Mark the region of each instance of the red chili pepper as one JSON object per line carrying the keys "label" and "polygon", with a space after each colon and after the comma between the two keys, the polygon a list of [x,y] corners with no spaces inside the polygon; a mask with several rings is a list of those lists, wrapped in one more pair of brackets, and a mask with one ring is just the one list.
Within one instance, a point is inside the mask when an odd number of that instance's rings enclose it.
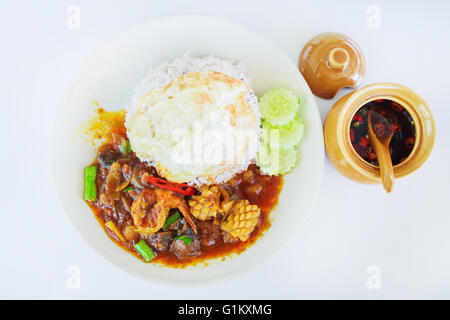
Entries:
{"label": "red chili pepper", "polygon": [[352,129],[350,129],[350,136],[351,142],[354,142],[355,136],[355,131]]}
{"label": "red chili pepper", "polygon": [[385,133],[385,128],[384,124],[380,123],[376,123],[373,127],[375,133],[378,138],[383,137]]}
{"label": "red chili pepper", "polygon": [[361,114],[355,114],[352,120],[354,122],[363,122],[363,116],[362,118]]}
{"label": "red chili pepper", "polygon": [[368,147],[368,141],[366,137],[361,137],[359,144],[361,147],[366,148]]}
{"label": "red chili pepper", "polygon": [[399,104],[393,101],[392,102],[392,107],[395,111],[400,112],[403,110],[403,107]]}
{"label": "red chili pepper", "polygon": [[370,151],[368,153],[368,157],[369,161],[373,161],[377,159],[376,154],[374,152]]}
{"label": "red chili pepper", "polygon": [[394,123],[390,123],[392,124],[389,124],[388,129],[389,131],[394,132],[399,132],[400,130],[400,125]]}
{"label": "red chili pepper", "polygon": [[192,187],[186,184],[182,184],[178,183],[170,182],[166,180],[160,178],[154,177],[148,177],[148,182],[162,189],[164,189],[180,193],[188,196],[192,196],[196,192],[195,188]]}
{"label": "red chili pepper", "polygon": [[412,149],[414,147],[415,141],[415,137],[413,136],[411,136],[407,138],[405,142],[405,146],[410,149]]}
{"label": "red chili pepper", "polygon": [[359,114],[358,113],[357,117],[356,117],[359,122],[363,122],[363,119],[361,115]]}

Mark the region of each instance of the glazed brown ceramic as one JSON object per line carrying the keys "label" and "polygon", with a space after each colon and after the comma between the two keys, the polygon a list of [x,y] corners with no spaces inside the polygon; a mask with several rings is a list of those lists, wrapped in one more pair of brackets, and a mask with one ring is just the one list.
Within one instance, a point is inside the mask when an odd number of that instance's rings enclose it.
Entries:
{"label": "glazed brown ceramic", "polygon": [[336,102],[328,114],[324,127],[324,137],[327,154],[332,164],[345,176],[353,180],[363,183],[381,183],[380,168],[369,163],[359,156],[352,146],[349,134],[349,130],[353,116],[363,106],[369,102],[379,99],[385,99],[394,101],[404,107],[414,121],[416,137],[415,145],[407,158],[393,167],[395,178],[403,177],[417,170],[428,158],[433,148],[435,137],[435,124],[430,109],[422,98],[410,89],[401,85],[392,83],[377,83],[362,88],[346,95]]}
{"label": "glazed brown ceramic", "polygon": [[332,99],[341,88],[346,87],[351,87],[355,89],[359,86],[364,76],[366,67],[364,55],[358,45],[351,39],[341,34],[335,33],[323,33],[313,38],[306,44],[301,53],[299,59],[299,69],[314,94],[322,98],[328,99]]}

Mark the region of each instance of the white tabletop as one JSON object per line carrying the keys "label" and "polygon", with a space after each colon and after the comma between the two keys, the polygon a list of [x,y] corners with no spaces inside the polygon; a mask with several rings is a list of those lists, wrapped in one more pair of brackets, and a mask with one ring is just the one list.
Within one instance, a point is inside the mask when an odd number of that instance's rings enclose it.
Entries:
{"label": "white tabletop", "polygon": [[[450,144],[446,139],[450,138],[450,62],[449,19],[450,5],[449,1],[344,1],[294,1],[290,0],[162,1],[135,0],[131,1],[14,1],[0,0],[0,82],[2,102],[1,151],[1,226],[0,298],[118,298],[179,299],[216,298],[220,299],[281,298],[450,298]],[[396,182],[394,192],[387,196],[380,186],[366,186],[344,179],[326,159],[323,182],[318,200],[309,219],[291,243],[253,271],[228,282],[206,287],[177,289],[152,284],[127,275],[106,262],[82,241],[65,216],[52,183],[50,152],[53,120],[65,86],[82,61],[100,44],[128,27],[162,16],[191,13],[215,16],[237,22],[263,34],[281,48],[296,64],[299,53],[308,38],[325,31],[346,33],[361,45],[369,65],[363,84],[389,81],[403,84],[418,92],[429,104],[436,118],[437,132],[435,148],[430,158],[419,171]],[[322,120],[334,102],[317,98]],[[76,15],[80,9],[79,29]],[[78,274],[80,281],[73,281]]]}

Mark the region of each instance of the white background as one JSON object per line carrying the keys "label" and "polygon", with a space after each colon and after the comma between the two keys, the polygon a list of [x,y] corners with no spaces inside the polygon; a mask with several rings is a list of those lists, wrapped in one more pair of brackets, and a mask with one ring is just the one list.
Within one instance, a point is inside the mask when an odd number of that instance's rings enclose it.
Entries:
{"label": "white background", "polygon": [[[0,213],[0,298],[156,298],[160,299],[233,298],[356,298],[367,299],[390,298],[450,298],[450,82],[450,1],[293,1],[279,0],[263,1],[235,0],[97,1],[0,1],[0,92],[1,96],[0,157]],[[363,84],[385,81],[398,82],[415,90],[427,101],[435,116],[437,128],[436,144],[431,157],[419,171],[396,182],[394,192],[387,196],[380,186],[365,186],[345,179],[326,160],[321,191],[310,218],[291,242],[258,268],[231,281],[206,287],[177,289],[147,283],[126,274],[110,265],[88,247],[79,237],[65,216],[53,186],[50,159],[52,128],[56,110],[66,85],[77,68],[95,48],[124,29],[157,17],[177,14],[199,14],[215,16],[238,22],[266,36],[278,46],[297,64],[298,55],[308,38],[322,32],[331,31],[347,34],[360,44],[367,58],[367,73]],[[77,4],[81,10],[81,27],[78,31],[66,28],[67,7]],[[67,288],[67,268],[71,265],[79,265],[81,273],[81,288],[74,291]],[[366,284],[369,275],[366,270],[373,264],[381,270],[381,288],[370,291]],[[380,30],[367,27],[369,5],[377,5],[381,11]],[[330,101],[317,98],[322,120],[336,99]]]}

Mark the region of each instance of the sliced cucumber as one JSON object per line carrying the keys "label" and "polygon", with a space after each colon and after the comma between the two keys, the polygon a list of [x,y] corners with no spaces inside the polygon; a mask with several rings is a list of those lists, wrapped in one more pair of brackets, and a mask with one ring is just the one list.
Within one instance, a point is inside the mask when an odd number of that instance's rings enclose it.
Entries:
{"label": "sliced cucumber", "polygon": [[283,125],[287,124],[293,120],[296,116],[298,112],[299,106],[299,99],[289,89],[281,88],[277,88],[271,90],[264,93],[260,100],[260,109],[262,118],[267,121],[273,125]]}
{"label": "sliced cucumber", "polygon": [[271,151],[269,145],[270,144],[264,143],[261,140],[260,148],[257,154],[256,163],[260,168],[270,166],[270,161],[271,163],[270,157],[270,153]]}
{"label": "sliced cucumber", "polygon": [[296,163],[297,159],[297,155],[296,148],[292,147],[287,149],[272,150],[267,146],[261,146],[260,152],[258,154],[257,160],[257,164],[260,168],[263,173],[270,175],[275,175],[284,174],[290,172],[294,167]]}
{"label": "sliced cucumber", "polygon": [[[267,130],[267,134],[261,133],[261,142],[264,143],[269,144],[272,149],[276,149],[280,148],[283,149],[287,149],[295,146],[299,144],[303,136],[304,126],[299,117],[295,117],[292,121],[285,125],[281,126],[273,125],[266,121],[263,121],[262,126],[262,130]],[[275,141],[271,141],[271,134],[272,130],[278,130],[278,136],[279,138],[278,147],[273,143],[277,143]]]}

